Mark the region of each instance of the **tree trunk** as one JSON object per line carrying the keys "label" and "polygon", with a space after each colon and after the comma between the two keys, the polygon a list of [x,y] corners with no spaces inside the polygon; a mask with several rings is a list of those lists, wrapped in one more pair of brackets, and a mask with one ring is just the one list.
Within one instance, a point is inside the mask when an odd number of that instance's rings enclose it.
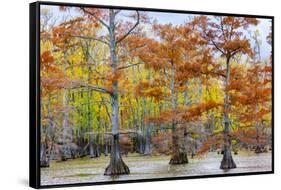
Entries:
{"label": "tree trunk", "polygon": [[143,154],[145,153],[146,140],[145,127],[146,129],[145,117],[147,114],[147,110],[146,105],[147,107],[146,98],[144,97],[142,97],[142,106],[143,110],[141,120],[141,129],[142,135],[140,137],[140,153]]}
{"label": "tree trunk", "polygon": [[130,172],[128,167],[123,161],[121,157],[120,147],[119,140],[119,134],[114,134],[116,135],[113,135],[110,159],[110,163],[109,164],[105,170],[104,176],[105,175],[116,175],[129,174]]}
{"label": "tree trunk", "polygon": [[[152,122],[149,122],[146,128],[145,144],[145,148],[144,153],[146,155],[151,155],[152,152],[151,147],[151,134]],[[152,97],[150,97],[149,107],[148,114],[149,115],[151,116],[152,110]],[[147,79],[150,81],[151,77],[151,71],[149,70]]]}
{"label": "tree trunk", "polygon": [[181,150],[181,149],[178,142],[178,136],[176,132],[176,126],[173,122],[172,127],[172,139],[173,149],[172,147],[173,151],[172,156],[169,163],[170,164],[174,165],[179,164],[187,164],[188,162],[187,153],[185,151]]}
{"label": "tree trunk", "polygon": [[94,139],[93,134],[90,134],[89,139],[89,152],[90,158],[95,158],[96,156],[96,151],[95,148],[96,150],[94,143]]}
{"label": "tree trunk", "polygon": [[267,152],[267,151],[266,147],[262,144],[260,142],[260,137],[261,133],[260,129],[261,127],[258,123],[258,121],[255,126],[257,135],[256,136],[256,142],[257,144],[255,148],[255,153],[260,154],[258,153],[263,153]]}
{"label": "tree trunk", "polygon": [[123,161],[121,155],[120,147],[119,142],[119,134],[118,129],[119,131],[118,118],[118,98],[116,101],[116,97],[112,97],[112,130],[113,138],[111,146],[110,162],[105,171],[104,175],[116,175],[129,174],[129,172],[130,172],[128,167]]}
{"label": "tree trunk", "polygon": [[[59,151],[58,161],[66,161],[67,159],[67,155],[65,150],[67,149],[68,139],[68,111],[65,110],[62,113],[62,145]],[[68,100],[67,93],[66,89],[63,89],[62,106],[64,110],[68,105]],[[66,61],[65,61],[63,65],[63,69],[64,75],[66,75],[66,71],[67,65]],[[64,52],[64,60],[66,60],[66,56],[66,52]]]}
{"label": "tree trunk", "polygon": [[100,134],[98,134],[96,140],[95,144],[96,146],[95,145],[96,149],[96,157],[100,157],[101,153],[101,149],[100,138]]}
{"label": "tree trunk", "polygon": [[[109,164],[105,170],[104,175],[114,175],[129,174],[130,172],[128,167],[123,161],[121,155],[119,141],[119,129],[118,116],[119,112],[118,89],[118,79],[114,79],[112,82],[111,104],[112,108],[111,123],[112,121],[112,133],[113,137],[111,149],[110,162]],[[109,26],[110,48],[111,66],[112,68],[113,74],[117,74],[118,69],[117,68],[118,61],[116,53],[116,41],[114,32],[115,28],[115,24],[114,22],[115,18],[115,14],[113,9],[110,9],[109,20]]]}
{"label": "tree trunk", "polygon": [[[49,158],[47,154],[48,144],[48,138],[50,134],[49,133],[50,130],[48,130],[51,126],[48,124],[46,124],[45,127],[41,128],[41,141],[43,136],[45,136],[45,137],[44,141],[40,143],[40,167],[49,167],[50,153],[49,151]],[[47,112],[47,117],[50,117],[50,109],[51,104],[50,99],[50,94],[48,94]],[[42,100],[40,103],[42,108]],[[49,139],[52,140],[54,139]],[[51,149],[52,151],[52,146]]]}
{"label": "tree trunk", "polygon": [[144,154],[144,143],[143,136],[142,135],[138,135],[138,146],[139,152],[140,154]]}
{"label": "tree trunk", "polygon": [[150,121],[149,124],[147,127],[145,141],[145,147],[144,154],[147,155],[151,155],[152,152],[151,147],[151,127],[152,123]]}
{"label": "tree trunk", "polygon": [[183,95],[184,103],[183,101],[184,106],[187,106],[190,102],[191,100],[189,98],[188,91],[187,87],[188,89],[188,84],[186,81],[185,85],[186,89],[184,90]]}
{"label": "tree trunk", "polygon": [[[232,157],[232,151],[231,153],[232,147],[232,145],[230,135],[229,116],[228,112],[229,110],[229,95],[227,91],[225,91],[224,100],[224,115],[223,113],[224,119],[224,139],[223,154],[223,158],[221,162],[220,169],[229,169],[236,168],[236,165]],[[230,57],[227,57],[226,73],[225,86],[226,88],[228,84],[230,79]]]}
{"label": "tree trunk", "polygon": [[229,169],[236,168],[236,165],[232,157],[231,148],[231,140],[228,138],[227,138],[224,143],[223,160],[221,162],[220,169]]}
{"label": "tree trunk", "polygon": [[104,147],[105,145],[104,149],[105,147],[104,154],[106,156],[108,156],[108,137],[107,133],[108,131],[108,127],[106,123],[105,122],[105,127],[106,135],[104,135]]}
{"label": "tree trunk", "polygon": [[[188,163],[187,153],[180,148],[179,144],[179,140],[178,135],[176,129],[177,124],[176,123],[175,119],[173,117],[172,122],[172,150],[173,150],[171,158],[169,164],[184,164]],[[175,91],[174,78],[175,70],[174,65],[172,62],[171,75],[171,85],[170,83],[171,94],[172,110],[175,111],[176,109]]]}
{"label": "tree trunk", "polygon": [[47,151],[46,149],[46,145],[45,143],[41,143],[40,152],[40,167],[49,167],[49,159],[47,158],[46,151]]}

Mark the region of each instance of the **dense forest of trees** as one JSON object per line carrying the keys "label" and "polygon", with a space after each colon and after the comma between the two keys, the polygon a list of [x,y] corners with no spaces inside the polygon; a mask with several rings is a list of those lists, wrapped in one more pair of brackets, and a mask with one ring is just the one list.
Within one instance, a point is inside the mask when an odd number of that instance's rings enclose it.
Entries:
{"label": "dense forest of trees", "polygon": [[243,149],[259,153],[271,150],[272,74],[271,54],[265,59],[261,59],[261,38],[265,38],[271,45],[271,32],[264,36],[260,35],[258,29],[253,33],[248,32],[258,25],[259,20],[254,18],[223,16],[206,16],[194,15],[181,25],[165,24],[151,19],[148,12],[87,8],[81,7],[73,8],[59,7],[62,13],[74,12],[78,15],[71,18],[57,18],[47,9],[41,9],[40,58],[41,92],[41,126],[40,167],[49,167],[51,160],[62,161],[88,156],[95,159],[103,155],[110,157],[110,162],[105,169],[104,175],[113,175],[130,174],[130,169],[121,158],[130,153],[137,153],[144,156],[155,155],[170,155],[169,164],[188,164],[190,158],[202,155],[210,150],[222,154],[221,169],[229,169],[237,167],[231,153],[237,154]]}

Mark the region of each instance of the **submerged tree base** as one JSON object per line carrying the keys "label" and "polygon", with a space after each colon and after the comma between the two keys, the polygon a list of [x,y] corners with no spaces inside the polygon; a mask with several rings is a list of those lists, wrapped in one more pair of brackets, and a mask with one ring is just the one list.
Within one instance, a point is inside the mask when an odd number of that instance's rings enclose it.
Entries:
{"label": "submerged tree base", "polygon": [[255,153],[259,154],[260,153],[266,153],[267,151],[267,149],[263,146],[257,146],[255,149]]}
{"label": "submerged tree base", "polygon": [[128,167],[123,161],[122,159],[118,159],[120,160],[113,162],[115,163],[110,163],[105,170],[104,175],[108,175],[112,176],[117,175],[125,175],[130,173],[130,171]]}
{"label": "submerged tree base", "polygon": [[113,135],[112,145],[110,158],[110,162],[108,166],[107,166],[105,170],[104,175],[108,175],[112,176],[117,175],[125,175],[130,173],[130,171],[128,167],[124,162],[122,159],[120,151],[119,138],[119,134],[115,134],[117,135]]}
{"label": "submerged tree base", "polygon": [[40,161],[40,166],[41,168],[45,168],[50,166],[48,161],[46,160],[41,161],[43,160]]}
{"label": "submerged tree base", "polygon": [[177,153],[172,155],[172,157],[169,163],[169,164],[173,165],[180,164],[187,164],[188,162],[187,153],[183,152],[179,152]]}
{"label": "submerged tree base", "polygon": [[237,167],[232,157],[231,152],[230,150],[224,152],[223,160],[221,162],[220,169],[232,169]]}

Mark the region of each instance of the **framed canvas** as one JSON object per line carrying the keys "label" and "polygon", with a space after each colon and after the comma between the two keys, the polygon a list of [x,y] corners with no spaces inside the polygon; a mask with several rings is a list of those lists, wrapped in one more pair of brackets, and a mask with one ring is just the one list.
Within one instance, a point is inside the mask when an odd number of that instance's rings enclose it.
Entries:
{"label": "framed canvas", "polygon": [[269,16],[173,10],[50,2],[36,2],[30,4],[30,186],[36,188],[137,182],[259,174],[274,173],[274,106],[273,102],[274,30],[274,17]]}

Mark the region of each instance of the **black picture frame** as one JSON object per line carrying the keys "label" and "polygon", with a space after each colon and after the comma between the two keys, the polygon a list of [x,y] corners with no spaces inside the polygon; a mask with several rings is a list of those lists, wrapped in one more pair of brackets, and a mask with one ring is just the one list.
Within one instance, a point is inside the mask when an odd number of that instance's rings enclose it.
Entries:
{"label": "black picture frame", "polygon": [[[37,188],[71,187],[76,186],[102,185],[109,184],[133,183],[140,182],[147,182],[171,180],[196,179],[199,178],[227,177],[234,176],[256,175],[265,174],[274,174],[274,16],[240,14],[228,13],[208,12],[196,11],[180,10],[158,9],[152,8],[130,7],[121,6],[103,5],[83,4],[75,3],[55,2],[41,1],[39,2],[30,3],[30,17],[29,21],[30,37],[29,35],[30,43],[30,61],[29,70],[30,74],[29,83],[29,140],[29,183],[30,187]],[[175,177],[151,179],[141,179],[121,181],[93,182],[95,183],[81,183],[57,185],[41,185],[40,182],[40,114],[40,5],[49,5],[66,6],[77,7],[110,8],[116,9],[145,11],[178,13],[191,14],[217,15],[218,16],[228,16],[249,17],[271,19],[272,25],[272,97],[272,166],[271,171],[259,172],[236,173],[195,176]]]}

